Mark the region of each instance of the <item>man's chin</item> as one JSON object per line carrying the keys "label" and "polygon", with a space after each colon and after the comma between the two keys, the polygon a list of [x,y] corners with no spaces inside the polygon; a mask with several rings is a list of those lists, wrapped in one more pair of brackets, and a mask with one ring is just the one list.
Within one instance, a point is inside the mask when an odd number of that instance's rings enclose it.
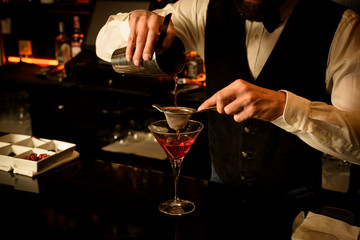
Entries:
{"label": "man's chin", "polygon": [[255,4],[260,4],[264,1],[262,0],[244,0],[244,2],[247,2]]}
{"label": "man's chin", "polygon": [[242,0],[238,1],[237,2],[237,7],[239,12],[243,18],[252,21],[262,21],[264,17],[264,10],[266,9],[263,5],[263,1],[259,0],[246,0],[240,1]]}
{"label": "man's chin", "polygon": [[239,12],[243,18],[252,21],[263,21],[265,15],[270,11],[278,10],[279,7],[284,0],[236,0],[237,7]]}

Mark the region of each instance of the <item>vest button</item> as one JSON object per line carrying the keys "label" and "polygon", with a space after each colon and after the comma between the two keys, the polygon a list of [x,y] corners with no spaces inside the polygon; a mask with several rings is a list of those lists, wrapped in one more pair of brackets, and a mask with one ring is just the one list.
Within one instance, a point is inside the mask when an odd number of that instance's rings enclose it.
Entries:
{"label": "vest button", "polygon": [[251,133],[251,129],[248,127],[244,127],[244,131],[246,134],[250,134]]}
{"label": "vest button", "polygon": [[246,158],[248,157],[248,153],[244,151],[243,150],[242,155],[245,159]]}

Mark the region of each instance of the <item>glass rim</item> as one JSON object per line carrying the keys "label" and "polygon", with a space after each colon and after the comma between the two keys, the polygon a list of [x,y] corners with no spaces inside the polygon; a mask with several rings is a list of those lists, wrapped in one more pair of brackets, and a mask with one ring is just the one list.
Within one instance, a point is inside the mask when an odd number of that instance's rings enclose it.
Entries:
{"label": "glass rim", "polygon": [[[165,132],[156,131],[152,131],[150,128],[150,126],[160,122],[166,122],[167,126],[168,125],[167,120],[163,119],[164,120],[159,120],[152,122],[148,125],[148,127],[151,132],[160,133],[166,135],[171,135],[178,134],[183,135],[195,133],[203,130],[204,126],[200,121],[193,120],[189,120],[188,122],[199,123],[201,127],[199,129],[191,131],[185,132],[181,132],[181,129],[177,134],[175,129],[174,132],[168,133],[170,132],[163,133]],[[171,129],[170,126],[169,128]]]}
{"label": "glass rim", "polygon": [[[195,113],[196,111],[196,109],[188,107],[176,106],[167,106],[162,108],[165,115],[167,114],[172,115],[191,115]],[[172,112],[173,109],[178,110],[178,109],[183,111],[181,112]]]}

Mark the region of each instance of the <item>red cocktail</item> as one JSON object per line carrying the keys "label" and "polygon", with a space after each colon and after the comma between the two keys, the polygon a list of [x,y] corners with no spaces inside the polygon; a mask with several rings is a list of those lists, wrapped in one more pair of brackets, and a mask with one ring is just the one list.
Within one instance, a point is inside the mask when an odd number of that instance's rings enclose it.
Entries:
{"label": "red cocktail", "polygon": [[179,199],[178,194],[178,182],[182,161],[203,128],[203,124],[199,122],[191,120],[188,123],[183,129],[175,131],[169,127],[166,120],[161,120],[150,124],[149,128],[152,133],[169,157],[172,168],[174,175],[174,181],[175,195],[174,199],[164,202],[159,205],[159,210],[164,213],[171,215],[183,215],[191,212],[195,210],[195,206],[191,201]]}

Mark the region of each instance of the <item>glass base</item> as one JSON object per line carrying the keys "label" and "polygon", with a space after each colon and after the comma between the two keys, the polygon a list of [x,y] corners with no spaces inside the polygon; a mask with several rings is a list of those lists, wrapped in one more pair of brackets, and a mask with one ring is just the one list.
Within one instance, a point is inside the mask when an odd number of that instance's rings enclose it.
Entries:
{"label": "glass base", "polygon": [[195,209],[195,205],[191,202],[187,200],[176,200],[172,199],[174,200],[169,200],[164,202],[159,205],[159,210],[164,213],[166,214],[178,216],[184,215],[193,212]]}

